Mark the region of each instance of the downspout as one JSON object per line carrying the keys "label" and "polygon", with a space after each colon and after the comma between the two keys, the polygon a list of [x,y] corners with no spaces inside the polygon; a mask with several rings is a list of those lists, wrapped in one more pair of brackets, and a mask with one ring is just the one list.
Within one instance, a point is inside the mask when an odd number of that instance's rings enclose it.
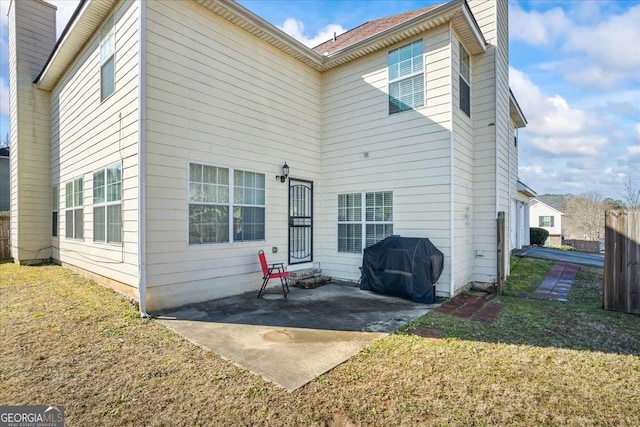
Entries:
{"label": "downspout", "polygon": [[138,270],[139,282],[138,284],[140,317],[145,318],[150,317],[146,309],[146,288],[147,284],[146,273],[146,170],[146,19],[147,15],[146,10],[147,5],[146,0],[140,1],[139,50],[140,51],[138,69],[139,76],[138,83],[138,97],[139,101],[138,110],[138,133],[139,137],[138,154]]}
{"label": "downspout", "polygon": [[453,39],[452,24],[449,20],[449,43],[450,65],[451,81],[450,118],[451,122],[450,139],[450,252],[451,256],[450,269],[450,297],[453,297],[455,291],[454,272],[454,239],[455,235],[454,230],[455,211],[454,194],[454,118],[454,94],[453,87],[454,83],[453,66]]}
{"label": "downspout", "polygon": [[[494,117],[495,139],[495,206],[494,219],[496,222],[498,218],[499,206],[499,150],[498,137],[499,133],[498,98],[498,39],[497,5],[493,5],[496,7],[496,30],[494,50]],[[496,234],[496,245],[495,249],[496,257],[496,264],[495,268],[496,274],[496,285],[500,282],[500,278],[497,273],[499,271],[500,257],[505,255],[503,254],[498,255],[497,228],[494,224],[494,230]]]}

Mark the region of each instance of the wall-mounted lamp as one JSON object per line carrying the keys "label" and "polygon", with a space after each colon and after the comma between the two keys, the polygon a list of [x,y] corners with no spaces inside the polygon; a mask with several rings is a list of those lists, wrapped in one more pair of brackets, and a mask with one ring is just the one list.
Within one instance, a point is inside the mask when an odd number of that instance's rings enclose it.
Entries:
{"label": "wall-mounted lamp", "polygon": [[276,175],[276,180],[278,180],[283,183],[285,182],[289,174],[289,166],[285,163],[282,167],[282,175]]}

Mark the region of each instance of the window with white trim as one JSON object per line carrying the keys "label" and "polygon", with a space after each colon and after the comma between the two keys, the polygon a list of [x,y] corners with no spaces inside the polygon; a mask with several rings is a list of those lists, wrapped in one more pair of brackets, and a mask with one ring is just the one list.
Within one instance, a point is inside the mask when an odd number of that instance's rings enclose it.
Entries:
{"label": "window with white trim", "polygon": [[58,224],[59,202],[59,189],[57,185],[52,187],[52,237],[58,237]]}
{"label": "window with white trim", "polygon": [[102,101],[109,97],[115,90],[115,32],[114,15],[112,14],[105,22],[100,31],[100,85],[101,101]]}
{"label": "window with white trim", "polygon": [[83,178],[81,177],[66,183],[65,190],[65,237],[72,239],[83,239]]}
{"label": "window with white trim", "polygon": [[459,43],[459,88],[460,108],[466,115],[470,117],[471,109],[470,86],[470,56],[461,43]]}
{"label": "window with white trim", "polygon": [[362,195],[359,193],[343,194],[338,195],[338,252],[355,253],[361,253],[362,247]]}
{"label": "window with white trim", "polygon": [[393,193],[390,191],[378,192],[343,194],[338,195],[338,252],[353,253],[361,253],[363,248],[368,247],[392,235],[393,231]]}
{"label": "window with white trim", "polygon": [[121,163],[116,164],[100,170],[93,173],[93,240],[97,242],[116,243],[122,243],[122,176]]}
{"label": "window with white trim", "polygon": [[539,227],[554,227],[554,216],[539,216]]}
{"label": "window with white trim", "polygon": [[193,244],[256,241],[265,240],[265,175],[260,173],[191,163],[189,169],[189,243]]}
{"label": "window with white trim", "polygon": [[408,110],[419,108],[425,106],[424,73],[424,54],[423,40],[421,39],[412,43],[393,50],[388,53],[389,110],[389,114],[393,114]]}

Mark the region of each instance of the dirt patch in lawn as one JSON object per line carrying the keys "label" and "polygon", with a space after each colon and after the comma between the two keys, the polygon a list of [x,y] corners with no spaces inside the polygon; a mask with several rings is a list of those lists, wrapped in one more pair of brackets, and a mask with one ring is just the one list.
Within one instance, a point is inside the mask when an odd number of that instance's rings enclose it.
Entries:
{"label": "dirt patch in lawn", "polygon": [[[413,325],[444,332],[441,339],[426,339],[413,335],[394,335],[374,343],[347,362],[291,394],[190,343],[153,320],[140,319],[135,308],[115,294],[56,266],[34,268],[3,264],[0,268],[0,318],[3,342],[0,351],[0,401],[4,404],[64,404],[68,426],[99,425],[430,425],[530,425],[534,424],[611,425],[640,425],[640,334],[638,317],[599,310],[594,298],[596,277],[579,273],[569,304],[526,300],[510,297],[496,299],[504,308],[492,325],[432,312]],[[588,330],[594,337],[581,343]],[[570,318],[574,321],[550,325]],[[551,314],[551,321],[541,319]]]}

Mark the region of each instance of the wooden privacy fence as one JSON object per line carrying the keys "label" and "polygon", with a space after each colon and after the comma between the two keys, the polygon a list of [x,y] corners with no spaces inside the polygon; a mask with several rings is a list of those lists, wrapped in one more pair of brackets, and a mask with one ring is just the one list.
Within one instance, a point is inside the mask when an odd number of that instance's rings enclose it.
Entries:
{"label": "wooden privacy fence", "polygon": [[579,240],[571,239],[565,239],[565,244],[573,247],[577,251],[581,252],[594,253],[600,253],[600,242],[598,241]]}
{"label": "wooden privacy fence", "polygon": [[640,314],[640,210],[607,210],[605,216],[605,252],[604,275],[604,309]]}
{"label": "wooden privacy fence", "polygon": [[10,211],[0,211],[0,259],[10,258],[10,247],[9,243],[10,229]]}

